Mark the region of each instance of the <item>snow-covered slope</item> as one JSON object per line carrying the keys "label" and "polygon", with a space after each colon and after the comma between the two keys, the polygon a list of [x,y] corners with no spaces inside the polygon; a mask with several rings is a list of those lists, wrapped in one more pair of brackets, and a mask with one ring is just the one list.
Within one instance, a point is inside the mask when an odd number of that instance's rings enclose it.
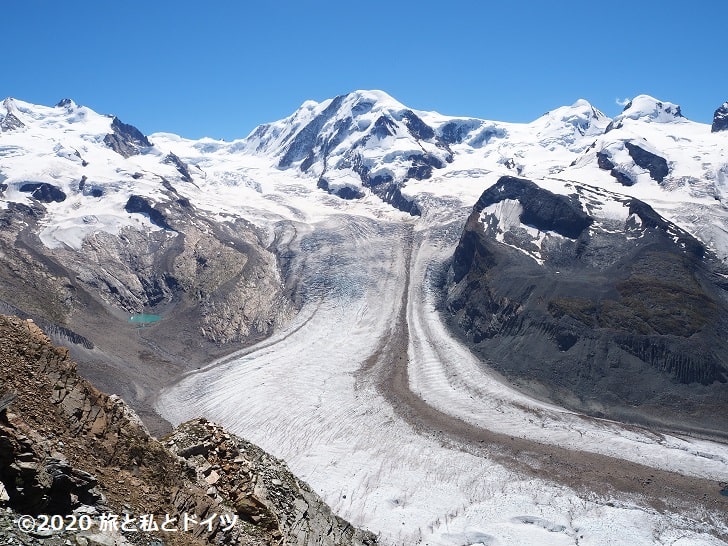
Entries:
{"label": "snow-covered slope", "polygon": [[140,215],[124,214],[124,209],[132,194],[142,194],[154,201],[164,199],[162,179],[177,181],[181,175],[169,154],[152,145],[134,128],[121,123],[117,118],[100,115],[67,99],[53,107],[32,105],[15,99],[6,99],[0,111],[0,125],[4,126],[0,139],[0,169],[5,187],[3,201],[30,204],[36,201],[44,202],[49,214],[39,235],[48,247],[64,245],[78,250],[84,238],[98,230],[116,235],[123,226],[142,225],[150,229],[161,229]]}

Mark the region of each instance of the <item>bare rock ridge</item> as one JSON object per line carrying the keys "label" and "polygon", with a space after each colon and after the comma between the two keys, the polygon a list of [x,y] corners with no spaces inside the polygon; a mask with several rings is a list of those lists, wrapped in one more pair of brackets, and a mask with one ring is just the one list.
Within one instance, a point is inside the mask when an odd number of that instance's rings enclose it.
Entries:
{"label": "bare rock ridge", "polygon": [[[658,215],[649,205],[636,199],[622,199],[625,221],[603,218],[591,207],[589,189],[576,186],[572,196],[553,194],[528,180],[504,177],[483,193],[470,216],[453,257],[446,293],[446,316],[453,327],[484,360],[528,390],[566,405],[595,415],[715,433],[725,436],[728,426],[724,404],[728,397],[728,304],[725,267],[693,237]],[[519,217],[504,226],[506,210],[515,210]]]}
{"label": "bare rock ridge", "polygon": [[[293,476],[282,463],[253,445],[202,419],[183,424],[161,443],[151,437],[135,413],[118,397],[103,394],[78,375],[66,349],[55,347],[34,322],[0,314],[0,508],[0,540],[4,544],[27,544],[32,537],[45,539],[52,546],[66,544],[133,544],[179,545],[208,544],[231,545],[376,545],[375,536],[354,528],[336,516],[307,485]],[[238,517],[234,526],[217,520],[211,527],[199,526],[187,532],[165,533],[134,533],[104,532],[95,526],[89,530],[30,534],[19,531],[12,520],[23,514],[87,514],[96,519],[103,513],[117,514],[171,516],[181,519],[184,513],[201,520],[214,514]]]}
{"label": "bare rock ridge", "polygon": [[113,132],[106,135],[103,142],[110,148],[126,158],[139,154],[142,149],[151,147],[152,144],[145,135],[134,126],[122,122],[117,117],[113,117],[111,127]]}
{"label": "bare rock ridge", "polygon": [[0,112],[0,133],[12,131],[24,128],[25,124],[20,120],[15,111],[15,106],[13,100],[8,98],[3,101],[3,106],[5,110],[5,114]]}

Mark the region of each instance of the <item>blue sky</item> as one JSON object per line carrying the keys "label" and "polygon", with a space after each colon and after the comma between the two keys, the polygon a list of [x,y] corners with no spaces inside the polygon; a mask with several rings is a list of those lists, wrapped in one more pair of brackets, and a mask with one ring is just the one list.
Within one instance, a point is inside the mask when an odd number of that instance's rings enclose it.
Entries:
{"label": "blue sky", "polygon": [[194,139],[203,136],[230,139],[246,136],[256,125],[288,116],[306,99],[322,100],[356,89],[383,89],[411,108],[504,121],[529,121],[551,109],[585,98],[611,116],[621,110],[615,100],[646,93],[681,105],[684,115],[696,121],[710,122],[714,109],[728,99],[723,1],[556,1],[419,1],[375,0],[354,2],[308,1],[249,2],[213,0],[203,1],[86,1],[2,0],[0,95],[42,104],[54,104],[67,96],[102,113],[112,113],[146,133],[169,131]]}

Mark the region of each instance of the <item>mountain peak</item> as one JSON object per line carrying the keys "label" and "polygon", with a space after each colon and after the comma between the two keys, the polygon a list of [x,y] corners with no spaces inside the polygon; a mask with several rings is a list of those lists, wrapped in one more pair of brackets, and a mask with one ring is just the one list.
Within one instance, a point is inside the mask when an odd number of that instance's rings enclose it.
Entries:
{"label": "mountain peak", "polygon": [[385,92],[380,90],[356,90],[342,95],[340,95],[321,104],[324,108],[334,108],[339,116],[358,118],[366,115],[372,112],[385,112],[390,113],[406,111],[407,107]]}
{"label": "mountain peak", "polygon": [[5,132],[21,128],[25,126],[18,116],[18,110],[14,99],[8,97],[3,102],[3,106],[6,110],[5,114],[0,113],[0,132]]}
{"label": "mountain peak", "polygon": [[386,104],[395,105],[398,107],[405,107],[393,97],[384,91],[380,90],[356,90],[347,94],[346,96],[357,101],[369,101],[384,105]]}
{"label": "mountain peak", "polygon": [[18,114],[18,107],[17,100],[12,97],[6,97],[2,102],[2,106],[6,111],[6,113],[11,114]]}
{"label": "mountain peak", "polygon": [[546,113],[530,124],[536,128],[541,139],[547,141],[559,142],[569,145],[573,144],[583,136],[595,136],[602,133],[610,121],[606,115],[594,107],[586,99],[579,99],[571,105],[560,107]]}
{"label": "mountain peak", "polygon": [[635,97],[626,104],[621,114],[616,118],[620,120],[629,119],[639,119],[651,122],[663,123],[670,122],[683,118],[679,105],[669,102],[661,101],[648,95],[643,94]]}
{"label": "mountain peak", "polygon": [[60,107],[69,109],[73,109],[77,107],[78,105],[72,99],[68,98],[64,98],[56,104],[56,107]]}

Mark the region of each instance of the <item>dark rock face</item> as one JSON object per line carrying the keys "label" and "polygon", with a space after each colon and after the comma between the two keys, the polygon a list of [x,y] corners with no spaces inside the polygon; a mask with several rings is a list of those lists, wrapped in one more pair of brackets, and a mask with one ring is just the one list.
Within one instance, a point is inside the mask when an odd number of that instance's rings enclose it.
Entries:
{"label": "dark rock face", "polygon": [[0,122],[0,132],[12,131],[20,128],[25,127],[21,120],[16,117],[12,112],[8,112]]}
{"label": "dark rock face", "polygon": [[164,158],[163,163],[170,164],[176,167],[177,171],[181,174],[183,180],[187,182],[192,182],[193,180],[189,171],[188,165],[177,156],[171,152]]}
{"label": "dark rock face", "polygon": [[335,189],[330,188],[329,182],[323,177],[318,180],[317,187],[326,191],[330,194],[335,195],[344,199],[349,200],[359,199],[363,197],[364,194],[351,187],[343,187]]}
{"label": "dark rock face", "polygon": [[429,140],[435,137],[435,133],[436,132],[410,110],[406,110],[403,115],[403,119],[408,130],[413,137],[419,140]]}
{"label": "dark rock face", "polygon": [[597,152],[597,157],[598,167],[603,170],[610,170],[614,169],[615,165],[614,164],[606,153],[602,152]]}
{"label": "dark rock face", "polygon": [[105,135],[104,143],[110,148],[126,158],[135,155],[139,154],[141,149],[151,147],[152,143],[134,126],[122,122],[114,116],[111,126],[113,133]]}
{"label": "dark rock face", "polygon": [[397,209],[407,213],[413,216],[420,216],[421,212],[417,204],[413,201],[406,198],[402,193],[400,188],[396,187],[391,187],[385,195],[385,200]]}
{"label": "dark rock face", "polygon": [[370,188],[374,194],[397,209],[418,217],[421,213],[418,206],[412,201],[405,198],[401,192],[401,186],[403,182],[398,182],[392,178],[390,174],[380,174],[373,176],[370,175],[369,168],[362,164],[361,159],[358,155],[354,157],[351,167],[360,177],[364,186]]}
{"label": "dark rock face", "polygon": [[631,186],[635,184],[635,182],[630,176],[623,172],[617,169],[611,169],[610,173],[619,183],[625,186]]}
{"label": "dark rock face", "polygon": [[713,121],[711,129],[712,132],[716,132],[728,130],[728,102],[726,102],[717,109],[714,113]]}
{"label": "dark rock face", "polygon": [[664,178],[669,174],[669,168],[666,160],[663,158],[629,142],[624,142],[629,154],[638,166],[648,170],[652,179],[662,184]]}
{"label": "dark rock face", "polygon": [[567,237],[574,239],[580,236],[585,229],[592,223],[592,219],[582,210],[579,202],[562,195],[554,194],[541,188],[530,180],[507,176],[500,178],[496,184],[492,186],[483,193],[474,208],[474,213],[479,213],[488,206],[509,199],[519,201],[524,209],[521,215],[521,222],[543,231],[553,231]]}
{"label": "dark rock face", "polygon": [[462,143],[474,128],[479,125],[479,121],[467,120],[449,122],[443,126],[440,131],[440,140],[444,143],[449,145]]}
{"label": "dark rock face", "polygon": [[703,258],[705,255],[705,248],[702,243],[686,232],[663,218],[650,206],[646,203],[637,199],[631,199],[628,203],[629,214],[638,216],[642,224],[645,228],[658,230],[664,233],[668,237],[672,239],[675,244],[685,252],[697,258]]}
{"label": "dark rock face", "polygon": [[307,124],[294,138],[288,146],[285,153],[279,162],[279,168],[286,168],[312,154],[319,135],[324,126],[337,112],[346,97],[344,94],[335,98],[322,113]]}
{"label": "dark rock face", "polygon": [[[470,217],[453,257],[445,292],[445,316],[452,327],[484,360],[522,387],[576,409],[611,418],[654,423],[688,429],[705,429],[728,437],[728,288],[722,276],[727,272],[725,266],[708,254],[700,242],[656,213],[649,205],[635,199],[625,201],[627,220],[603,230],[593,225],[593,219],[581,211],[577,201],[563,196],[546,196],[549,192],[521,179],[503,179],[483,193]],[[520,222],[567,234],[540,264],[524,253],[497,241],[489,232],[480,214],[488,205],[503,199],[517,199],[524,209]],[[536,219],[525,212],[536,207]],[[504,242],[515,241],[505,232]]]}
{"label": "dark rock face", "polygon": [[166,230],[174,230],[167,222],[165,215],[161,212],[152,207],[146,199],[137,195],[132,195],[128,200],[124,210],[129,213],[139,213],[147,215],[153,224]]}
{"label": "dark rock face", "polygon": [[26,183],[20,186],[19,191],[23,192],[30,193],[33,198],[41,202],[47,203],[58,202],[63,202],[66,198],[66,194],[59,188],[53,185],[46,183]]}
{"label": "dark rock face", "polygon": [[4,211],[0,211],[0,226],[8,226],[14,222],[18,217],[24,220],[35,220],[43,216],[44,212],[43,208],[40,206],[36,206],[30,207],[23,203],[17,203],[13,201],[8,201],[7,207]]}
{"label": "dark rock face", "polygon": [[431,154],[425,153],[421,154],[410,155],[408,159],[413,164],[408,170],[406,178],[408,179],[413,178],[417,180],[422,180],[430,178],[432,176],[433,168],[439,169],[444,168],[445,164],[437,157]]}
{"label": "dark rock face", "polygon": [[394,136],[396,129],[396,123],[388,117],[384,116],[380,116],[376,121],[373,128],[371,132],[372,135],[380,139],[384,139],[388,136]]}
{"label": "dark rock face", "polygon": [[3,469],[0,473],[0,479],[5,485],[10,501],[10,505],[20,512],[36,515],[42,513],[68,515],[81,504],[92,506],[102,501],[102,494],[96,489],[97,481],[91,474],[71,467],[66,461],[53,457],[46,457],[36,452],[24,436],[15,437],[0,435],[0,459],[3,463]]}

